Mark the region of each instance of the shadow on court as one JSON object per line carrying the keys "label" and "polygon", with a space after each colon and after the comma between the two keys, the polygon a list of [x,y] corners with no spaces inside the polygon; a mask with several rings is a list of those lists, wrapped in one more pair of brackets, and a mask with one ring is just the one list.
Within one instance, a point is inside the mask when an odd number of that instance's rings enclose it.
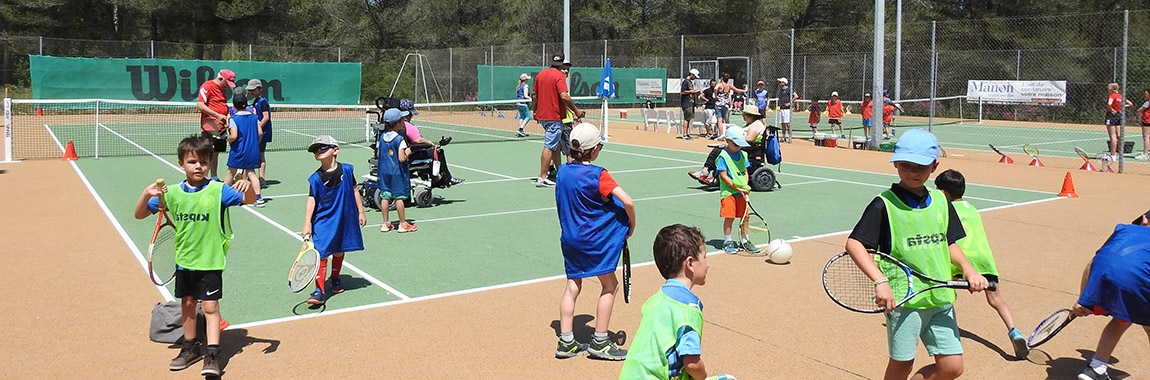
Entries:
{"label": "shadow on court", "polygon": [[[249,336],[247,329],[231,329],[222,331],[221,338],[221,368],[226,376],[226,368],[231,357],[243,353],[245,348],[255,344],[259,344],[261,348],[260,352],[265,355],[276,352],[280,344],[280,340],[267,339]],[[219,379],[223,376],[208,376],[207,379]]]}
{"label": "shadow on court", "polygon": [[[1044,363],[1035,363],[1038,364],[1044,364],[1048,366],[1047,371],[1047,378],[1054,379],[1058,378],[1071,379],[1076,377],[1087,365],[1095,352],[1079,348],[1080,358],[1061,357],[1049,360]],[[1120,370],[1110,367],[1108,371],[1109,376],[1114,379],[1124,379],[1130,377],[1130,374]],[[1114,364],[1120,362],[1117,358],[1111,357],[1108,364]]]}
{"label": "shadow on court", "polygon": [[[1019,358],[999,347],[985,338],[968,331],[960,328],[960,337],[966,339],[976,342],[990,349],[1000,355],[1004,360],[1011,361],[1019,361],[1026,360],[1026,358]],[[1014,347],[1010,347],[1012,351]]]}
{"label": "shadow on court", "polygon": [[[593,324],[594,316],[586,314],[576,314],[573,319],[573,333],[577,342],[586,343],[592,340],[595,329]],[[609,330],[608,335],[609,339],[619,345],[624,345],[627,340],[627,332],[620,330],[613,332]],[[554,332],[557,338],[560,334],[560,324],[559,320],[552,320],[550,326]]]}

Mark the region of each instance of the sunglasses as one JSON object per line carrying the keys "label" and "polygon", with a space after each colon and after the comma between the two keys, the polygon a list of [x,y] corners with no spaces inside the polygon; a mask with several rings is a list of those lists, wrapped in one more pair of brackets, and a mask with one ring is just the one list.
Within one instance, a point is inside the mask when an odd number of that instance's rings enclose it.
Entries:
{"label": "sunglasses", "polygon": [[319,146],[316,150],[315,153],[322,153],[332,148],[335,148],[335,146],[331,145],[321,145],[323,146]]}

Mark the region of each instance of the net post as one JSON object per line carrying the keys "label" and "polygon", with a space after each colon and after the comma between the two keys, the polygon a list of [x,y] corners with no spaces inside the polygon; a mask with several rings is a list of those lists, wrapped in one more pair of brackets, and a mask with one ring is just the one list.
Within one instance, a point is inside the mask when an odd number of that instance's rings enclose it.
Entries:
{"label": "net post", "polygon": [[3,118],[5,134],[4,135],[4,163],[16,162],[13,159],[13,138],[12,133],[13,129],[12,116],[12,99],[5,97],[3,100]]}
{"label": "net post", "polygon": [[983,120],[983,100],[981,96],[979,96],[978,101],[978,124],[982,124]]}
{"label": "net post", "polygon": [[601,138],[602,141],[608,141],[609,137],[608,128],[609,128],[608,105],[608,98],[602,98],[601,113],[601,123],[603,126]]}
{"label": "net post", "polygon": [[95,102],[95,124],[94,143],[94,147],[95,151],[94,156],[95,159],[99,159],[99,145],[100,125],[101,127],[100,118],[100,101],[97,99]]}

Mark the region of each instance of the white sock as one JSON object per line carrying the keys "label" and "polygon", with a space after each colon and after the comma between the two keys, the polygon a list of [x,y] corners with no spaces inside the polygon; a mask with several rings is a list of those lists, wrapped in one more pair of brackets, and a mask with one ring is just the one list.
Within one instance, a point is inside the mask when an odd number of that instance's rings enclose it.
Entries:
{"label": "white sock", "polygon": [[607,332],[595,332],[594,335],[594,339],[596,340],[603,341],[607,340],[609,336]]}
{"label": "white sock", "polygon": [[725,236],[724,234],[725,240],[723,241],[728,242],[732,241],[732,235],[730,234],[726,234]]}
{"label": "white sock", "polygon": [[1097,357],[1093,357],[1089,365],[1089,367],[1093,369],[1095,373],[1100,375],[1107,373],[1107,366],[1105,362]]}
{"label": "white sock", "polygon": [[566,343],[572,342],[574,339],[573,332],[568,332],[564,333],[560,333],[560,340]]}

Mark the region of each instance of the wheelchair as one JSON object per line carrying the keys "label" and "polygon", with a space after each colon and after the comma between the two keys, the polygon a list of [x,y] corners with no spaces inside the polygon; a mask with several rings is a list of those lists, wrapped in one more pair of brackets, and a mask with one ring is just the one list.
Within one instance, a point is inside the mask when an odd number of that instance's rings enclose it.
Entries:
{"label": "wheelchair", "polygon": [[[417,144],[409,145],[412,151],[404,165],[408,171],[412,188],[412,201],[419,207],[430,207],[433,203],[433,189],[443,189],[452,186],[451,182],[440,176],[440,165],[439,156],[443,154],[442,147],[447,145],[451,142],[452,138],[448,136],[440,139],[438,146],[427,144]],[[392,98],[380,98],[375,102],[380,111],[368,110],[367,114],[375,115],[377,119],[372,125],[372,134],[371,145],[373,152],[372,158],[367,160],[370,167],[369,174],[363,175],[364,181],[358,185],[361,196],[365,207],[380,210],[383,203],[381,197],[382,192],[378,185],[378,159],[379,139],[386,130],[386,125],[382,119],[382,111],[388,108],[397,108],[398,104],[390,104]],[[395,203],[391,202],[388,209],[394,210]]]}
{"label": "wheelchair", "polygon": [[[778,128],[770,125],[768,128],[769,133],[759,143],[752,142],[750,147],[740,149],[747,153],[751,166],[748,170],[748,183],[754,191],[770,191],[776,188],[781,189],[782,185],[778,181],[775,172],[768,165],[765,154],[766,148],[766,143],[769,138],[777,138],[776,132]],[[712,175],[709,180],[705,185],[711,188],[719,187],[719,179],[718,175]]]}

